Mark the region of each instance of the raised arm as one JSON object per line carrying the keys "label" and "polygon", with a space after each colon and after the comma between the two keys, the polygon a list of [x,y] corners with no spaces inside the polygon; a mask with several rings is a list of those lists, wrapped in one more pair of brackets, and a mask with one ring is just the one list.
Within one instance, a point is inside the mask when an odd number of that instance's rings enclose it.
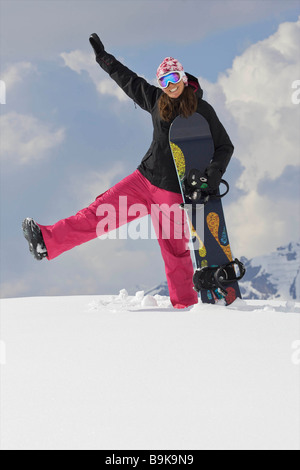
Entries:
{"label": "raised arm", "polygon": [[159,88],[148,83],[144,78],[140,77],[121,63],[112,55],[107,53],[102,42],[96,33],[94,33],[89,37],[90,43],[94,50],[96,56],[96,60],[103,70],[108,73],[113,80],[118,84],[129,97],[143,109],[150,112],[154,106],[156,101],[161,93]]}

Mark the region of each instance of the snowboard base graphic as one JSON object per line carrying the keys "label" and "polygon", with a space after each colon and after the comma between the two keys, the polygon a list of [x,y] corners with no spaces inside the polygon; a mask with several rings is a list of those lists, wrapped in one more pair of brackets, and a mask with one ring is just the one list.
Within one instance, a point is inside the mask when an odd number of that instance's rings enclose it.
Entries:
{"label": "snowboard base graphic", "polygon": [[[184,178],[191,169],[197,169],[204,173],[214,154],[214,146],[208,122],[202,115],[195,113],[190,118],[177,117],[172,123],[169,136],[172,153],[184,201],[184,205],[189,221],[191,236],[191,255],[195,270],[200,268],[221,266],[234,261],[227,232],[221,198],[210,198],[206,204],[193,203],[184,195],[183,182]],[[231,304],[236,298],[241,297],[239,286],[237,280],[226,285],[227,296],[221,294],[219,289],[201,290],[201,300],[205,303],[215,303],[220,299],[225,299],[227,305]]]}

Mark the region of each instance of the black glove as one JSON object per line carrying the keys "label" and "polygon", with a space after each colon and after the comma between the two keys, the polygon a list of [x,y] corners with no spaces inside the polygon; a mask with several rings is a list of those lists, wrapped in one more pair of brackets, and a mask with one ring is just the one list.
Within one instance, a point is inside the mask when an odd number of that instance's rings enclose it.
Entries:
{"label": "black glove", "polygon": [[89,39],[90,43],[94,50],[95,54],[99,56],[103,55],[105,51],[104,46],[99,37],[96,33],[92,33]]}
{"label": "black glove", "polygon": [[191,169],[188,174],[184,181],[186,186],[187,187],[194,190],[205,189],[207,188],[207,176],[200,171],[196,169]]}
{"label": "black glove", "polygon": [[191,169],[185,177],[183,181],[184,194],[188,198],[195,201],[199,199],[199,195],[203,192],[206,192],[208,187],[206,175],[202,172],[196,169]]}
{"label": "black glove", "polygon": [[211,163],[205,171],[205,175],[207,179],[208,189],[212,191],[217,191],[220,185],[222,178],[222,171],[221,171],[216,163]]}
{"label": "black glove", "polygon": [[222,172],[215,163],[211,163],[204,173],[196,169],[191,169],[188,174],[184,179],[183,184],[185,196],[193,200],[197,200],[200,194],[205,197],[211,195],[216,195],[222,178]]}

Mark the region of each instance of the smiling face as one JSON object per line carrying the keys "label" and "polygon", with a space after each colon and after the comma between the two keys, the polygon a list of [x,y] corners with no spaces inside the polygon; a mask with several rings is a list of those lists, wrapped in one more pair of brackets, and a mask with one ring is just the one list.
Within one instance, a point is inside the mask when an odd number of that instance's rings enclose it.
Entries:
{"label": "smiling face", "polygon": [[184,90],[185,86],[183,80],[181,80],[181,81],[175,84],[174,84],[170,82],[169,83],[166,89],[165,87],[163,90],[169,97],[174,99],[179,98],[180,94],[181,95]]}

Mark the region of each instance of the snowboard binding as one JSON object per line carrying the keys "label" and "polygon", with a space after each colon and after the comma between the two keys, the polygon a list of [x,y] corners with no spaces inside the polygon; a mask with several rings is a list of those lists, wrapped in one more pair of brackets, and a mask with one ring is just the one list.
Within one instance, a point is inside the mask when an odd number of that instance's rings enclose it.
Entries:
{"label": "snowboard binding", "polygon": [[193,170],[191,170],[190,174],[183,180],[182,184],[185,197],[194,203],[207,204],[210,199],[219,199],[223,197],[228,194],[230,188],[228,182],[222,179],[220,183],[226,186],[226,189],[224,193],[220,194],[218,190],[209,188],[207,176],[203,175],[201,176],[197,175],[197,177],[193,174]]}
{"label": "snowboard binding", "polygon": [[[219,266],[214,266],[201,268],[196,270],[194,274],[193,279],[194,288],[198,293],[202,290],[208,290],[213,291],[219,294],[223,297],[225,297],[228,295],[228,291],[226,289],[226,285],[239,280],[242,279],[245,274],[246,270],[244,264],[236,258],[235,260],[226,264]],[[238,274],[236,271],[237,268]]]}

